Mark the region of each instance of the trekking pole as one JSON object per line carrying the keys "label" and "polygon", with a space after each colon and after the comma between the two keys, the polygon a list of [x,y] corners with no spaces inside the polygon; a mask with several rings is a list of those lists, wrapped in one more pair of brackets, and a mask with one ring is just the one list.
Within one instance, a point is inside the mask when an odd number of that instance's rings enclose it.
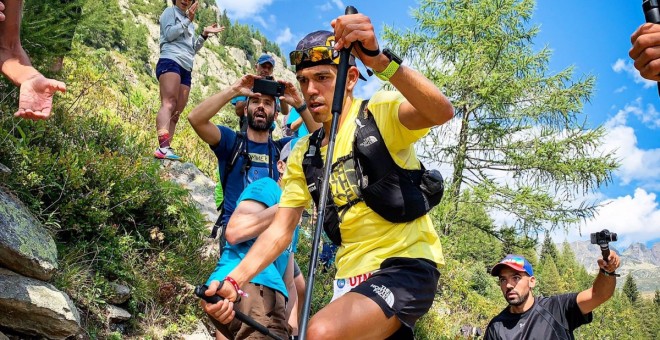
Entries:
{"label": "trekking pole", "polygon": [[[302,313],[302,318],[299,330],[299,340],[306,340],[306,333],[310,310],[316,268],[318,260],[318,250],[320,242],[327,200],[327,194],[329,191],[329,181],[336,137],[338,121],[343,107],[344,95],[351,51],[351,47],[340,50],[340,55],[332,107],[332,119],[321,187],[319,204],[317,208],[318,216],[312,246],[312,252],[309,264],[309,271]],[[352,6],[348,6],[345,11],[345,14],[357,14],[356,8]]]}
{"label": "trekking pole", "polygon": [[[276,340],[285,340],[280,337],[276,335],[271,333],[270,330],[250,317],[240,311],[234,310],[235,314],[235,318],[249,326],[253,328],[262,334]],[[209,288],[205,285],[196,286],[194,292],[196,296],[204,300],[208,303],[214,304],[223,299],[217,295],[210,296],[206,296],[204,292]]]}
{"label": "trekking pole", "polygon": [[[645,17],[646,22],[651,23],[660,24],[660,0],[644,0],[642,6],[644,11]],[[660,96],[660,82],[657,83],[658,88],[658,92]]]}

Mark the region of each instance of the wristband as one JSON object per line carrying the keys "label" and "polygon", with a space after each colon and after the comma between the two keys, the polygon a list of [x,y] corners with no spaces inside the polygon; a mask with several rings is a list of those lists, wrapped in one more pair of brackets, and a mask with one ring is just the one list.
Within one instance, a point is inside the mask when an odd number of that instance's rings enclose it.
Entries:
{"label": "wristband", "polygon": [[307,109],[307,105],[306,102],[302,102],[304,103],[299,107],[293,108],[299,113],[300,113],[306,109]]}
{"label": "wristband", "polygon": [[375,50],[371,50],[367,49],[363,46],[362,42],[358,41],[358,45],[365,55],[369,56],[370,57],[377,57],[381,52],[380,48],[378,48]]}
{"label": "wristband", "polygon": [[208,39],[208,35],[206,36],[202,34],[201,33],[201,37],[205,40],[207,40]]}
{"label": "wristband", "polygon": [[242,290],[234,279],[228,276],[223,280],[228,282],[233,285],[239,296],[248,297],[248,294]]}
{"label": "wristband", "polygon": [[600,273],[601,273],[606,276],[619,277],[620,277],[620,274],[616,274],[615,272],[608,272],[606,271],[602,268],[600,268]]}

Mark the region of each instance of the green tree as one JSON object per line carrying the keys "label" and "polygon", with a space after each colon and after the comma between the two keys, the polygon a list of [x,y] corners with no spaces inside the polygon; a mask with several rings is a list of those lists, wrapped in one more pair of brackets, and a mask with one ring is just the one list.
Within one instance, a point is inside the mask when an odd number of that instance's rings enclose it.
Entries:
{"label": "green tree", "polygon": [[551,53],[548,47],[537,49],[532,43],[539,30],[529,23],[535,4],[534,0],[422,0],[413,15],[418,27],[402,33],[386,26],[384,37],[393,48],[440,87],[453,102],[455,109],[455,124],[446,124],[432,131],[421,146],[422,157],[441,164],[448,164],[453,167],[443,204],[450,205],[441,228],[444,234],[450,235],[458,217],[463,197],[460,193],[467,188],[476,188],[490,194],[478,196],[471,204],[479,204],[491,211],[506,211],[508,219],[491,232],[513,228],[520,234],[535,234],[550,226],[567,227],[593,214],[595,206],[585,201],[576,206],[575,202],[585,192],[589,192],[611,179],[611,172],[618,166],[613,155],[597,152],[605,130],[601,127],[590,129],[584,125],[583,103],[590,98],[594,84],[594,76],[586,76],[574,79],[572,66],[551,75],[547,69]]}
{"label": "green tree", "polygon": [[553,258],[548,258],[543,261],[539,267],[538,274],[536,274],[538,279],[537,283],[538,291],[545,296],[550,296],[565,293],[565,285],[558,271],[555,263]]}
{"label": "green tree", "polygon": [[98,0],[87,0],[82,8],[82,18],[77,28],[77,36],[83,44],[95,48],[116,49],[120,49],[124,46],[123,41],[123,16],[117,14],[122,13],[117,0],[110,0],[106,1]]}
{"label": "green tree", "polygon": [[658,289],[656,289],[655,292],[654,299],[653,301],[656,307],[660,307],[660,290]]}
{"label": "green tree", "polygon": [[544,242],[543,240],[540,256],[540,261],[542,262],[549,258],[551,258],[556,261],[558,258],[558,251],[556,246],[553,241],[548,232],[546,232],[545,235]]}
{"label": "green tree", "polygon": [[593,282],[593,278],[587,272],[583,265],[578,262],[572,249],[568,242],[563,242],[561,252],[559,253],[556,261],[557,269],[566,285],[566,289],[570,291],[580,291],[589,287]]}
{"label": "green tree", "polygon": [[633,276],[631,272],[627,276],[622,289],[624,294],[632,304],[635,304],[640,298],[640,294]]}
{"label": "green tree", "polygon": [[54,57],[61,57],[67,54],[71,49],[72,41],[81,17],[82,7],[85,0],[43,0],[37,1],[33,0],[31,1],[26,1],[23,11],[23,19],[21,27],[21,32],[22,44],[34,62],[46,61]]}

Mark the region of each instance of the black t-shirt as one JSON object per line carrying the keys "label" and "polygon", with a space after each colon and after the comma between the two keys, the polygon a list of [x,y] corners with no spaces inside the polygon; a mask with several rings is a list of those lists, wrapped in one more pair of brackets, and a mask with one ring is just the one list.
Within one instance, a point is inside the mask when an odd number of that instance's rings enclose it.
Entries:
{"label": "black t-shirt", "polygon": [[533,307],[521,314],[513,314],[506,308],[490,322],[485,334],[485,339],[521,339],[530,340],[537,339],[541,340],[552,339],[574,339],[573,331],[581,325],[591,323],[593,316],[591,312],[585,315],[581,312],[577,303],[577,292],[545,298],[541,296],[536,298]]}

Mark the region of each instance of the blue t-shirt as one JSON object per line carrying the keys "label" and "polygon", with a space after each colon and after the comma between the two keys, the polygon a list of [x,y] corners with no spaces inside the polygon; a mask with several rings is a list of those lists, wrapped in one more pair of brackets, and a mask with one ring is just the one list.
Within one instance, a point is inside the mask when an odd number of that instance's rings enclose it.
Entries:
{"label": "blue t-shirt", "polygon": [[[256,240],[256,238],[234,245],[226,243],[221,256],[214,271],[207,281],[207,286],[214,280],[222,281],[245,257],[249,250]],[[258,180],[252,183],[243,191],[238,200],[239,203],[245,200],[252,200],[262,203],[268,207],[278,204],[282,192],[276,181],[267,177]],[[288,298],[287,290],[283,280],[283,278],[288,262],[290,251],[290,246],[274,262],[270,264],[261,272],[254,277],[250,282],[254,284],[260,284],[281,292],[284,296]]]}
{"label": "blue t-shirt", "polygon": [[[300,115],[295,108],[290,108],[288,118],[286,123],[287,127],[291,128],[291,124],[301,117]],[[304,122],[303,122],[299,129],[294,132],[293,136],[296,137],[302,137],[310,133],[306,126]]]}
{"label": "blue t-shirt", "polygon": [[[278,152],[293,137],[286,137],[279,140],[268,143],[257,143],[246,140],[244,150],[250,155],[249,162],[245,152],[240,152],[234,165],[229,174],[227,174],[226,185],[223,189],[224,199],[224,214],[222,220],[223,223],[227,223],[237,204],[237,200],[247,185],[261,178],[269,177],[276,181],[280,176],[277,170]],[[236,132],[224,126],[218,126],[221,132],[221,139],[217,146],[211,146],[218,160],[218,164],[221,174],[221,182],[223,177],[227,162],[231,156],[237,136]]]}

